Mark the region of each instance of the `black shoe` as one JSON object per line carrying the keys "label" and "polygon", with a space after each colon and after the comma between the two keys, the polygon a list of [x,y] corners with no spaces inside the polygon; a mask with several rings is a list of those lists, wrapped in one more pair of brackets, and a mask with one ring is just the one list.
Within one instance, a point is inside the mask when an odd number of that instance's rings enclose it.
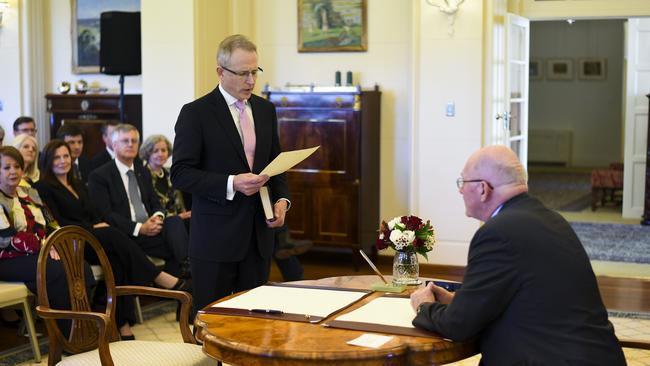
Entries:
{"label": "black shoe", "polygon": [[299,240],[295,239],[290,242],[287,242],[283,245],[278,247],[274,254],[275,258],[280,259],[286,259],[292,256],[299,255],[304,253],[308,251],[313,245],[312,240]]}
{"label": "black shoe", "polygon": [[120,335],[120,339],[123,341],[128,341],[135,340],[135,336],[133,335]]}
{"label": "black shoe", "polygon": [[192,291],[191,280],[187,280],[179,278],[175,285],[170,289],[172,290],[183,291],[191,293]]}

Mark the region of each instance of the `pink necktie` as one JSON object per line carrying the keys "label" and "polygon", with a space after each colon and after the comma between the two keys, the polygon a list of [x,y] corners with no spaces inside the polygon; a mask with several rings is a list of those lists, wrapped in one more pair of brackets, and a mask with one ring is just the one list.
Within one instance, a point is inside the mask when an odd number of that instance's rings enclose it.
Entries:
{"label": "pink necktie", "polygon": [[239,113],[239,121],[242,133],[244,150],[250,168],[252,171],[253,166],[256,142],[255,131],[253,125],[246,112],[244,101],[240,100],[235,101],[235,106]]}

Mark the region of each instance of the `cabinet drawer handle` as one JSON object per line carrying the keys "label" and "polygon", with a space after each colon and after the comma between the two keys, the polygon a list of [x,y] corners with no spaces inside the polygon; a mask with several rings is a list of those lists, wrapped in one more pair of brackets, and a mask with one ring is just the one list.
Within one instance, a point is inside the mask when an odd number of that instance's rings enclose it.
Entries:
{"label": "cabinet drawer handle", "polygon": [[301,118],[295,118],[283,117],[278,119],[279,122],[303,122],[324,123],[344,123],[347,121],[344,119],[335,119],[331,118],[329,119]]}

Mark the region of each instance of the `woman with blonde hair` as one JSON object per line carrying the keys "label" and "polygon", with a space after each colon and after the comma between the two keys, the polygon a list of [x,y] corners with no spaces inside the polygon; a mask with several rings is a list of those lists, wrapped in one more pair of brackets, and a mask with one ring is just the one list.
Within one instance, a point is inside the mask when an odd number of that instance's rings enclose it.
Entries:
{"label": "woman with blonde hair", "polygon": [[22,134],[15,137],[11,144],[14,147],[20,152],[24,160],[23,180],[21,182],[21,186],[25,186],[30,187],[40,179],[40,172],[38,166],[38,158],[39,152],[37,140],[33,136],[26,134]]}

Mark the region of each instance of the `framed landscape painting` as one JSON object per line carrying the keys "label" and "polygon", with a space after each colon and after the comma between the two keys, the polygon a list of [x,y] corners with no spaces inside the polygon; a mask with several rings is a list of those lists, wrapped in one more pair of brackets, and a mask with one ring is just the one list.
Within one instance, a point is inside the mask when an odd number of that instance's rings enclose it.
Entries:
{"label": "framed landscape painting", "polygon": [[298,0],[298,52],[358,52],[367,50],[367,0]]}
{"label": "framed landscape painting", "polygon": [[586,80],[606,80],[606,58],[584,58],[579,60],[579,74],[578,72],[579,79]]}
{"label": "framed landscape painting", "polygon": [[105,0],[101,1],[93,0],[71,0],[72,10],[72,23],[71,27],[72,43],[72,68],[74,73],[99,73],[100,24],[100,13],[108,11],[122,11],[135,12],[140,11],[140,0]]}

